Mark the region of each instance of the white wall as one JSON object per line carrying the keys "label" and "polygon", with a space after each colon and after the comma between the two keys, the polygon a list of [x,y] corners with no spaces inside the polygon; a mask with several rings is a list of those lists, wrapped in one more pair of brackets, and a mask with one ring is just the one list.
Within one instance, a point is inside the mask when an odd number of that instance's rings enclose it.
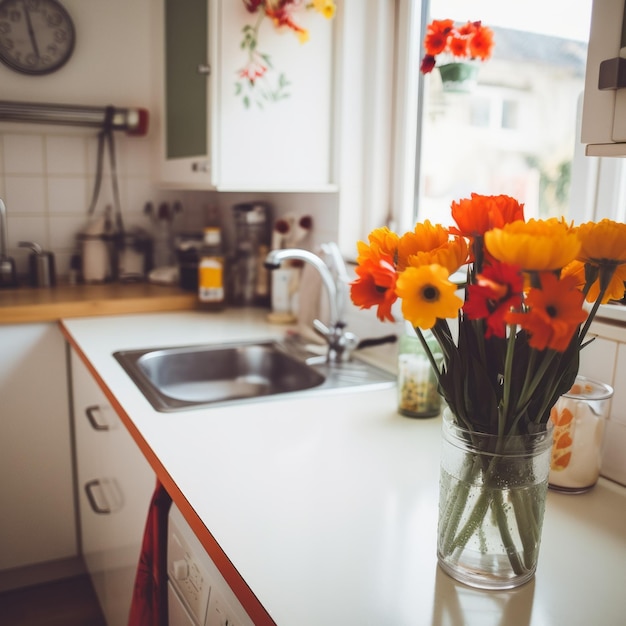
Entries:
{"label": "white wall", "polygon": [[[67,274],[71,254],[75,249],[75,235],[86,225],[96,166],[97,129],[78,129],[62,126],[44,126],[0,122],[0,195],[7,205],[9,254],[17,260],[19,274],[26,274],[28,252],[17,247],[18,240],[33,240],[55,253],[58,274]],[[126,107],[142,107],[157,115],[151,79],[154,72],[152,48],[153,26],[150,14],[157,4],[151,0],[63,0],[75,24],[77,36],[75,51],[66,65],[51,75],[35,77],[19,74],[0,64],[0,100]],[[200,229],[203,224],[203,206],[207,203],[217,204],[226,214],[228,227],[230,208],[237,202],[259,200],[270,202],[277,217],[291,211],[298,215],[314,215],[313,243],[337,238],[337,194],[218,194],[207,192],[186,192],[164,191],[154,182],[152,156],[156,139],[153,128],[147,134],[144,138],[130,137],[121,132],[115,134],[120,190],[125,226],[139,225],[149,228],[149,222],[142,213],[145,202],[182,200],[184,212],[176,227],[179,232]],[[110,178],[104,178],[98,210],[102,211],[112,198]]]}

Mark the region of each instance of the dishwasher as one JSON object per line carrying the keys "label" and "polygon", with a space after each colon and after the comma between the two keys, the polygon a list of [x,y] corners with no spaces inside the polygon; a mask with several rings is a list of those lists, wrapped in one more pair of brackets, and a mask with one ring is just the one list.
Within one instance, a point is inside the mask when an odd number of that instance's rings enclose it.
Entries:
{"label": "dishwasher", "polygon": [[167,585],[169,626],[255,626],[251,620],[176,505],[172,504],[168,517],[167,562],[168,581]]}

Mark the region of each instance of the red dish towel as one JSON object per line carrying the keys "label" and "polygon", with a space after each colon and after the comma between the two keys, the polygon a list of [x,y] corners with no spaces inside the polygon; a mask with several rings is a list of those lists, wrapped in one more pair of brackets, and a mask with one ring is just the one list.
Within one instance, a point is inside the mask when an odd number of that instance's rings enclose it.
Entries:
{"label": "red dish towel", "polygon": [[135,581],[129,619],[128,626],[167,626],[168,621],[167,600],[167,531],[169,510],[172,499],[158,480],[156,487],[150,504]]}

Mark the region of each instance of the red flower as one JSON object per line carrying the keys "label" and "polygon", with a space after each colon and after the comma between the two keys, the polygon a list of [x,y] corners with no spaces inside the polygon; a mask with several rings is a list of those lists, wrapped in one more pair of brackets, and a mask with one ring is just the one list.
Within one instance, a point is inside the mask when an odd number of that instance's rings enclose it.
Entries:
{"label": "red flower", "polygon": [[425,55],[422,60],[420,67],[420,71],[425,74],[430,73],[434,69],[436,61],[434,56],[430,55]]}
{"label": "red flower", "polygon": [[510,312],[505,315],[506,322],[512,324],[518,324],[530,334],[529,345],[538,350],[551,349],[561,352],[565,351],[580,324],[586,319],[587,315],[582,307],[583,295],[576,287],[576,279],[572,276],[566,276],[559,280],[551,271],[540,274],[541,289],[534,288],[530,290],[526,297],[526,304],[530,309],[525,312]]}
{"label": "red flower", "polygon": [[523,285],[523,276],[517,267],[495,261],[492,265],[487,266],[482,273],[476,277],[476,283],[468,286],[468,299],[463,308],[464,312],[468,319],[486,319],[487,323],[485,335],[486,339],[492,336],[504,338],[506,334],[506,325],[505,316],[512,309],[519,309],[522,301]]}
{"label": "red flower", "polygon": [[463,199],[458,202],[452,202],[451,207],[452,216],[459,228],[451,227],[450,232],[472,238],[483,235],[489,230],[496,228],[502,228],[505,224],[515,221],[524,220],[523,205],[513,198],[505,195],[488,196],[472,193],[470,199]]}
{"label": "red flower", "polygon": [[350,294],[353,303],[363,309],[368,309],[374,306],[378,306],[377,315],[379,320],[395,321],[391,313],[391,308],[397,298],[395,291],[397,275],[391,257],[382,255],[380,258],[371,257],[364,260],[356,267],[357,279],[351,283]]}

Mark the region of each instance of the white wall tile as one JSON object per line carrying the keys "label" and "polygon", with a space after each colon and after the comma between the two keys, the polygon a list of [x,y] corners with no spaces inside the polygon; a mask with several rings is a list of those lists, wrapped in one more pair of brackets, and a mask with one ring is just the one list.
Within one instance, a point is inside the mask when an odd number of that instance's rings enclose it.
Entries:
{"label": "white wall tile", "polygon": [[4,147],[3,151],[4,167],[5,174],[44,174],[44,141],[42,135],[12,134],[8,133],[4,135]]}
{"label": "white wall tile", "polygon": [[45,215],[46,211],[46,191],[45,180],[43,177],[31,176],[16,176],[5,174],[5,202],[8,213],[21,214],[40,214]]}
{"label": "white wall tile", "polygon": [[51,218],[56,214],[70,213],[87,215],[89,201],[91,196],[89,195],[87,187],[87,181],[85,177],[63,177],[65,178],[49,177],[47,183],[48,205]]}
{"label": "white wall tile", "polygon": [[610,419],[606,423],[604,446],[602,456],[601,474],[626,486],[626,424]]}
{"label": "white wall tile", "polygon": [[[617,420],[626,426],[626,343],[619,344],[616,369],[614,379],[614,395],[611,407],[611,419]],[[626,445],[625,447],[625,456],[626,454]]]}
{"label": "white wall tile", "polygon": [[48,175],[79,175],[84,176],[87,174],[86,151],[86,140],[82,137],[58,136],[48,136],[45,143],[46,155],[46,166]]}
{"label": "white wall tile", "polygon": [[70,251],[78,248],[76,240],[77,234],[83,231],[87,225],[88,221],[88,217],[85,210],[85,215],[68,216],[70,215],[56,216],[49,221],[49,246],[52,251],[56,253],[63,251]]}
{"label": "white wall tile", "polygon": [[596,337],[593,342],[588,345],[581,351],[580,360],[579,374],[598,381],[613,385],[613,379],[617,354],[617,342],[599,337]]}

